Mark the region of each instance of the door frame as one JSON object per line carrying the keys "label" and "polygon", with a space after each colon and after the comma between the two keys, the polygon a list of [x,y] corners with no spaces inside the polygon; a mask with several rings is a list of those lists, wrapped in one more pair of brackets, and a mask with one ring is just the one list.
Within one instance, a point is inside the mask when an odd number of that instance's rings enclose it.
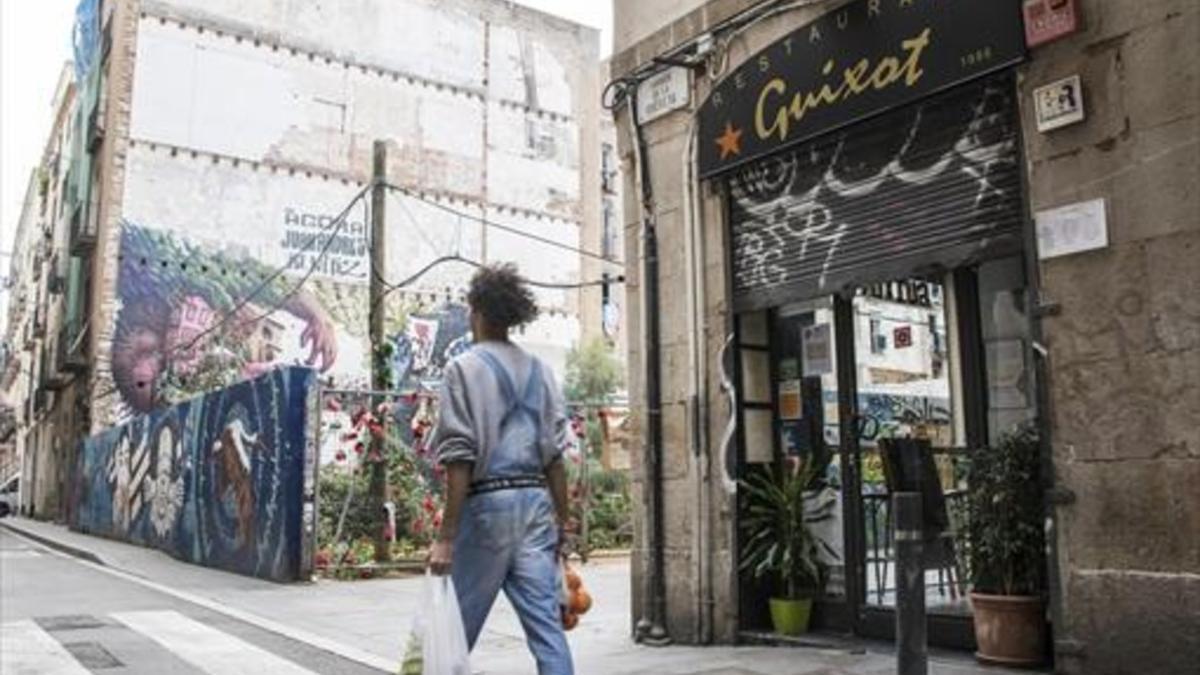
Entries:
{"label": "door frame", "polygon": [[[839,295],[834,297],[834,316],[839,405],[839,449],[843,481],[845,549],[847,553],[846,608],[851,618],[850,627],[856,635],[891,641],[895,639],[896,609],[866,604],[867,551],[865,513],[862,487],[859,396],[857,379],[858,361],[853,295]],[[972,266],[955,269],[944,277],[955,286],[953,295],[955,328],[958,335],[956,349],[948,356],[958,362],[962,378],[961,383],[960,401],[955,402],[963,407],[966,447],[978,447],[987,437],[987,394],[976,268]],[[973,617],[943,614],[927,614],[927,628],[930,645],[975,650]]]}

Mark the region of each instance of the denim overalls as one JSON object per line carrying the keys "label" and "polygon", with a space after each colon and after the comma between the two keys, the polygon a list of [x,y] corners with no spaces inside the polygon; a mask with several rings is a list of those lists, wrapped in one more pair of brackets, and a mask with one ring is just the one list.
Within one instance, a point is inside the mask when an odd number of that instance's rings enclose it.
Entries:
{"label": "denim overalls", "polygon": [[573,675],[573,666],[561,620],[559,602],[559,568],[556,556],[558,536],[551,497],[546,487],[540,449],[544,388],[539,362],[533,358],[529,378],[519,398],[512,377],[495,356],[480,348],[474,351],[486,363],[495,376],[509,407],[501,421],[499,444],[491,450],[486,471],[472,484],[472,493],[465,506],[454,550],[451,575],[458,594],[469,648],[473,648],[498,592],[503,589],[522,623],[540,675]]}

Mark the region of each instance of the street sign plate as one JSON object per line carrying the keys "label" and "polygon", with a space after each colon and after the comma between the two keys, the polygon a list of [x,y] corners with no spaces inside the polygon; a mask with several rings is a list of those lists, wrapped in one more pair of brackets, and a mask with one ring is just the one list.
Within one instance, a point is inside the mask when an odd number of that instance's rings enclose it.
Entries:
{"label": "street sign plate", "polygon": [[641,83],[637,89],[638,121],[643,124],[650,122],[678,109],[690,106],[690,72],[682,67],[671,67]]}

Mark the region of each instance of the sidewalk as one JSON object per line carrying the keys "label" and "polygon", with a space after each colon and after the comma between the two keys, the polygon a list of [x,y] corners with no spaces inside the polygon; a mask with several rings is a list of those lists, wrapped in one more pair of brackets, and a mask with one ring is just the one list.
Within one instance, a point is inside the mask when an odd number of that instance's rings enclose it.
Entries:
{"label": "sidewalk", "polygon": [[[72,532],[62,526],[19,518],[0,519],[0,525],[81,558],[201,598],[246,615],[335,642],[374,657],[370,665],[399,662],[403,639],[413,615],[420,610],[422,578],[281,584],[244,577],[177,561],[157,551]],[[833,650],[775,647],[689,647],[649,648],[636,645],[630,640],[629,567],[627,560],[609,560],[590,563],[582,570],[597,605],[569,635],[579,675],[836,675],[893,673],[895,658],[884,649]],[[489,675],[524,675],[535,672],[518,621],[507,601],[499,599],[471,660],[475,670]],[[999,675],[1016,671],[980,667],[964,655],[931,657],[930,672],[940,675]]]}

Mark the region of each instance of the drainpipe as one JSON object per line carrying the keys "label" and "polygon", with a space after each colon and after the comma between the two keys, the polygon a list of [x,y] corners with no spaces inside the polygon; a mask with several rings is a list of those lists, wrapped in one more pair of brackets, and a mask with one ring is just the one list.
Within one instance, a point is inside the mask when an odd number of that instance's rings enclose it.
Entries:
{"label": "drainpipe", "polygon": [[684,230],[686,234],[688,275],[689,341],[691,375],[689,405],[689,423],[692,427],[693,480],[697,530],[693,547],[696,580],[695,633],[700,644],[711,644],[713,639],[714,597],[712,571],[712,530],[710,481],[711,473],[711,456],[708,429],[708,346],[706,326],[707,294],[705,267],[706,255],[696,167],[696,129],[694,116],[687,130],[687,142],[682,159],[682,183],[684,191]]}
{"label": "drainpipe", "polygon": [[645,448],[645,461],[650,469],[648,513],[651,533],[650,550],[649,609],[636,626],[636,639],[644,644],[659,646],[670,644],[671,640],[665,628],[666,601],[665,582],[662,474],[662,421],[661,398],[659,276],[654,202],[645,141],[637,116],[637,82],[628,84],[628,110],[634,143],[637,178],[640,184],[643,251],[643,308],[645,339],[645,355],[647,442]]}

